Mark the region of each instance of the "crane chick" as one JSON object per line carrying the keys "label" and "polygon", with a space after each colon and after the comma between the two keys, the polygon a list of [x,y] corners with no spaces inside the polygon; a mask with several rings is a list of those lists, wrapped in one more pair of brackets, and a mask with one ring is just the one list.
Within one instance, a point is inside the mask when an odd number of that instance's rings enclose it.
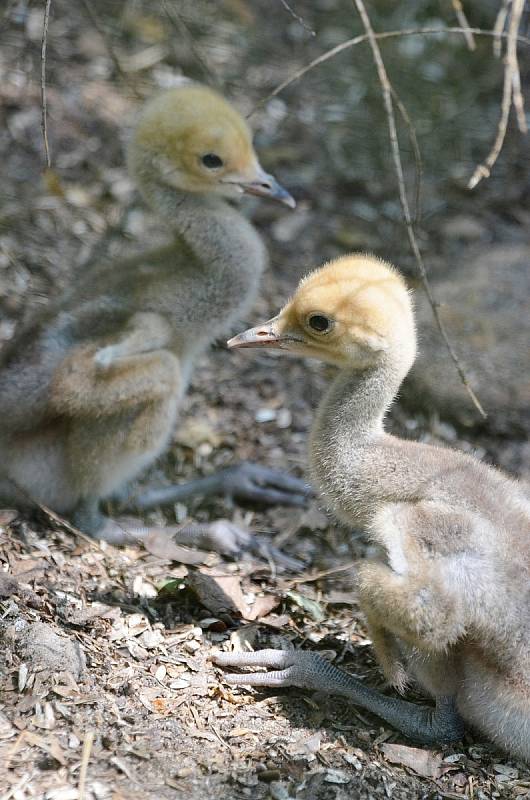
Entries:
{"label": "crane chick", "polygon": [[[294,206],[293,198],[260,166],[246,121],[224,98],[208,88],[191,83],[163,92],[149,101],[141,111],[128,148],[128,168],[146,201],[169,228],[173,240],[164,247],[112,263],[94,263],[75,275],[70,290],[8,344],[0,359],[0,503],[24,506],[34,501],[65,515],[84,532],[118,544],[144,534],[145,530],[103,517],[99,501],[118,492],[166,450],[195,361],[211,341],[228,331],[234,320],[247,312],[254,299],[267,258],[265,248],[256,230],[228,200],[246,192]],[[196,493],[221,492],[267,502],[303,503],[307,488],[301,481],[257,465],[247,464],[186,484],[148,492],[134,503],[139,509],[187,498]]]}
{"label": "crane chick", "polygon": [[275,668],[272,672],[224,676],[228,682],[261,686],[300,686],[338,694],[373,712],[411,738],[424,743],[447,742],[460,739],[466,722],[514,755],[530,761],[530,505],[521,485],[497,470],[455,450],[403,440],[384,432],[385,416],[415,358],[416,341],[412,301],[401,275],[389,265],[367,256],[346,256],[326,265],[303,280],[291,300],[275,318],[230,340],[231,348],[270,347],[299,355],[315,357],[338,367],[338,373],[318,409],[311,435],[310,454],[313,483],[335,515],[349,526],[362,527],[370,544],[370,557],[358,564],[359,595],[377,658],[389,682],[401,692],[413,678],[435,699],[432,709],[381,694],[312,653],[267,650],[242,654],[222,654],[214,659],[223,666],[263,666]]}

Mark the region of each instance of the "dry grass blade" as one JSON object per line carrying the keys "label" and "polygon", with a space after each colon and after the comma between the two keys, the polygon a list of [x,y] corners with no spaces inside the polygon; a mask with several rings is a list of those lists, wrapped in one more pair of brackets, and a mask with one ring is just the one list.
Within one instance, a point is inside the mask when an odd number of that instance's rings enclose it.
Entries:
{"label": "dry grass blade", "polygon": [[41,125],[44,145],[46,164],[47,169],[51,169],[51,161],[48,138],[47,119],[47,104],[46,81],[46,69],[47,41],[51,4],[51,0],[46,0],[44,13],[41,48]]}
{"label": "dry grass blade", "polygon": [[[524,103],[521,91],[520,78],[517,50],[518,33],[525,4],[525,0],[513,0],[507,38],[501,113],[494,142],[489,153],[484,161],[477,166],[468,183],[468,188],[472,189],[476,187],[481,180],[489,177],[502,149],[506,135],[510,111],[512,103],[516,112],[519,129],[522,133],[527,133],[527,126],[524,111]],[[500,30],[494,31],[497,38],[500,34]]]}
{"label": "dry grass blade", "polygon": [[405,186],[404,175],[399,146],[393,100],[393,90],[388,77],[377,39],[364,4],[363,0],[352,0],[358,12],[370,44],[381,87],[387,118],[391,149],[398,186],[400,202],[403,216],[411,249],[417,265],[425,292],[432,309],[438,328],[461,380],[471,400],[484,419],[486,414],[478,398],[470,385],[466,374],[450,341],[439,313],[439,308],[432,291],[421,252],[416,237]]}
{"label": "dry grass blade", "polygon": [[94,731],[90,730],[86,733],[83,745],[79,775],[78,794],[78,800],[85,800],[85,790],[87,773],[90,756],[94,739]]}

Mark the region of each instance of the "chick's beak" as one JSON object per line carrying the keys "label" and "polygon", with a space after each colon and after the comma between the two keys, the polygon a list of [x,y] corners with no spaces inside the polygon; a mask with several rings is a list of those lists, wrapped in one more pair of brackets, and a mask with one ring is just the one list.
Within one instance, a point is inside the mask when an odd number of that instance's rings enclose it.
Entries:
{"label": "chick's beak", "polygon": [[259,326],[247,330],[231,338],[227,343],[228,348],[235,349],[264,347],[271,348],[283,348],[290,342],[296,341],[295,337],[280,330],[279,323],[279,318],[275,317]]}
{"label": "chick's beak", "polygon": [[240,185],[243,192],[272,199],[285,205],[291,208],[296,208],[296,203],[294,199],[277,181],[274,176],[265,172],[258,163],[255,174],[251,179],[240,181]]}

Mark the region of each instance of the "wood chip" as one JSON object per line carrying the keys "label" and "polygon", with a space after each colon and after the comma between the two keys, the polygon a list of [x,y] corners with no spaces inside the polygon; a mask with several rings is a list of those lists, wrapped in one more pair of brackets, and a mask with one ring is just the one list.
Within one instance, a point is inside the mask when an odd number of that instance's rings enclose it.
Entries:
{"label": "wood chip", "polygon": [[443,772],[442,764],[443,762],[441,754],[427,750],[390,743],[381,744],[381,749],[388,761],[392,763],[407,767],[423,777],[435,778],[440,778]]}

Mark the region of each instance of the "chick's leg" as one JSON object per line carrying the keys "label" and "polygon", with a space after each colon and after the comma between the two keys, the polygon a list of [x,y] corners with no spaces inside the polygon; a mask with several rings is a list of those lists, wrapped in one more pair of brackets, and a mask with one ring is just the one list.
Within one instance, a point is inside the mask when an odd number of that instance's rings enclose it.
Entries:
{"label": "chick's leg", "polygon": [[462,719],[458,714],[453,696],[438,696],[434,709],[417,705],[398,698],[389,697],[365,685],[359,680],[336,668],[318,654],[304,651],[261,650],[263,651],[236,654],[230,653],[216,654],[212,660],[221,667],[265,667],[273,670],[260,673],[236,674],[225,674],[224,679],[228,684],[275,688],[292,686],[326,692],[344,697],[359,706],[375,714],[413,740],[426,744],[446,743],[461,740],[464,731]]}
{"label": "chick's leg", "polygon": [[[146,537],[152,529],[142,524],[141,520],[122,518],[115,519],[105,516],[99,509],[99,497],[86,497],[81,500],[70,514],[70,520],[75,527],[93,538],[115,545],[123,545],[137,543]],[[167,529],[167,534],[171,534],[171,529]]]}
{"label": "chick's leg", "polygon": [[225,469],[213,475],[178,485],[149,489],[136,497],[128,500],[127,505],[137,510],[145,510],[190,499],[195,496],[223,495],[236,500],[247,500],[273,505],[305,506],[311,494],[311,488],[303,481],[280,471],[255,464],[245,462],[239,465]]}

